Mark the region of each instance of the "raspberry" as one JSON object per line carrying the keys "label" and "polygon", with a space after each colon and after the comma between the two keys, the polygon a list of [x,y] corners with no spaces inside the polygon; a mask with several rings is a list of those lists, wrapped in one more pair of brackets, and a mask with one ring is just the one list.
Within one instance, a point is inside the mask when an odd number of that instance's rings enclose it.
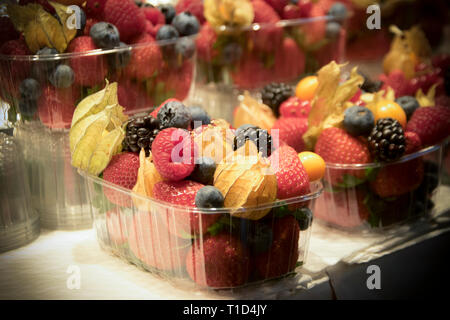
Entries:
{"label": "raspberry", "polygon": [[85,11],[88,18],[92,18],[100,20],[102,20],[103,16],[103,13],[107,0],[87,0],[86,3]]}
{"label": "raspberry", "polygon": [[107,0],[104,9],[103,15],[105,20],[115,25],[119,31],[120,35],[120,40],[127,43],[132,38],[144,32],[146,19],[144,14],[134,2],[133,0]]}
{"label": "raspberry", "polygon": [[201,25],[205,22],[205,18],[203,14],[204,10],[203,1],[201,0],[180,0],[175,7],[176,13],[178,14],[185,11],[188,11],[195,15],[198,20]]}
{"label": "raspberry", "polygon": [[445,138],[450,135],[450,107],[435,106],[433,107],[423,107],[416,109],[406,127],[406,131],[413,131],[418,135],[423,145],[426,146],[436,144]]}
{"label": "raspberry", "polygon": [[158,8],[151,6],[147,6],[149,7],[144,7],[140,10],[144,13],[146,19],[154,25],[165,24],[165,17]]}
{"label": "raspberry", "polygon": [[310,192],[309,180],[308,175],[301,162],[295,150],[289,146],[283,145],[273,152],[273,153],[270,157],[271,164],[274,168],[277,179],[277,184],[278,188],[277,195],[277,199],[285,199],[304,195]]}
{"label": "raspberry", "polygon": [[124,71],[124,72],[129,78],[141,80],[152,77],[155,73],[159,71],[162,66],[163,61],[161,51],[155,40],[154,40],[152,36],[146,33],[144,33],[134,38],[133,38],[131,43],[136,44],[143,44],[143,46],[135,48],[132,52],[132,56],[130,61]]}
{"label": "raspberry", "polygon": [[309,113],[311,109],[311,105],[310,101],[306,100],[302,101],[298,97],[294,96],[295,97],[291,97],[285,101],[280,105],[280,113],[281,117],[289,117],[308,118]]}
{"label": "raspberry", "polygon": [[[104,180],[130,190],[135,186],[139,167],[139,156],[135,153],[125,152],[120,154],[114,155],[108,165],[103,172],[103,178]],[[130,207],[132,206],[132,200],[130,196],[123,192],[117,191],[112,188],[105,186],[103,189],[105,195],[110,202],[119,206]]]}
{"label": "raspberry", "polygon": [[410,154],[412,153],[420,150],[422,144],[420,138],[416,133],[411,131],[408,131],[404,133],[405,139],[405,146],[406,144],[405,150],[405,154]]}
{"label": "raspberry", "polygon": [[387,76],[383,74],[379,76],[379,80],[383,82],[383,85],[381,89],[386,90],[390,86],[395,92],[395,97],[408,96],[415,96],[415,90],[409,81],[405,78],[404,73],[400,70],[394,70]]}
{"label": "raspberry", "polygon": [[90,30],[92,26],[101,21],[98,20],[93,18],[89,18],[86,20],[86,24],[83,33],[85,36],[89,36],[90,34]]}
{"label": "raspberry", "polygon": [[274,130],[278,130],[280,140],[285,142],[286,144],[295,149],[296,152],[304,151],[305,145],[302,136],[307,131],[308,127],[308,122],[307,118],[297,118],[293,117],[289,118],[280,117],[274,124],[271,130],[271,134],[273,134]]}
{"label": "raspberry", "polygon": [[[75,74],[75,84],[83,86],[89,86],[91,87],[102,83],[107,75],[107,64],[104,56],[100,55],[94,55],[90,56],[85,56],[79,57],[77,56],[70,59],[70,65]],[[73,53],[76,52],[84,52],[98,49],[95,45],[91,37],[87,36],[81,36],[73,39],[68,46],[67,52]]]}
{"label": "raspberry", "polygon": [[175,128],[168,128],[161,131],[154,140],[152,146],[153,160],[156,168],[163,178],[170,181],[178,181],[183,179],[191,174],[195,167],[194,158],[194,142],[189,132],[186,130]]}

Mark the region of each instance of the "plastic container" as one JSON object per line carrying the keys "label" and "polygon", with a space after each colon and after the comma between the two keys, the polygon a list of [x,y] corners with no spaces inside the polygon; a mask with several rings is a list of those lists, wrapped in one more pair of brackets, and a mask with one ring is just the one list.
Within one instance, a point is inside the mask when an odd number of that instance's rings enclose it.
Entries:
{"label": "plastic container", "polygon": [[32,241],[38,237],[40,232],[39,220],[39,216],[32,206],[31,195],[27,179],[27,172],[21,155],[20,146],[12,136],[6,134],[0,130],[0,200],[1,204],[0,209],[0,252],[2,252],[22,246]]}
{"label": "plastic container", "polygon": [[[253,210],[270,210],[268,214],[259,220],[250,220],[229,215],[231,209],[208,209],[188,208],[158,201],[150,198],[138,195],[95,176],[80,172],[86,179],[94,216],[94,225],[100,246],[107,251],[182,288],[207,288],[220,289],[241,287],[251,283],[279,277],[295,272],[296,267],[303,264],[307,255],[312,218],[311,208],[323,189],[320,183],[311,184],[311,194],[251,208],[236,208],[235,216]],[[115,199],[120,198],[123,206],[114,205],[105,198],[105,193],[115,193]]]}
{"label": "plastic container", "polygon": [[[215,44],[211,47],[206,47],[198,43],[196,86],[191,98],[192,104],[196,103],[204,106],[213,118],[223,118],[228,121],[232,121],[232,111],[238,104],[238,96],[245,90],[259,90],[268,83],[275,82],[295,83],[303,76],[317,71],[322,66],[333,60],[343,61],[345,53],[345,20],[341,25],[333,21],[332,16],[318,16],[320,17],[286,20],[282,20],[276,23],[255,24],[240,28],[222,27],[216,30],[210,27],[209,33],[216,36]],[[337,27],[333,34],[327,34],[326,29],[327,23],[334,23]],[[203,29],[200,33],[199,41],[202,37]],[[215,101],[210,98],[215,95]]]}
{"label": "plastic container", "polygon": [[[74,109],[81,99],[103,88],[107,80],[118,82],[118,98],[126,113],[147,112],[168,98],[186,99],[191,87],[195,63],[195,36],[179,38],[177,41],[147,42],[109,50],[96,50],[80,53],[66,53],[54,55],[26,55],[20,56],[0,55],[0,96],[7,106],[11,122],[17,122],[15,132],[18,142],[22,144],[24,158],[29,174],[31,192],[35,209],[40,212],[42,227],[53,229],[75,229],[90,228],[92,224],[92,215],[84,182],[71,165],[68,134]],[[56,82],[55,71],[63,65],[69,66],[74,73],[73,84],[70,80]],[[192,55],[186,58],[176,54],[175,46],[180,41],[189,41],[194,45]],[[34,94],[29,90],[24,90],[31,81],[26,79],[34,79],[40,89]],[[66,88],[55,88],[67,84]]]}
{"label": "plastic container", "polygon": [[443,150],[441,145],[435,145],[405,156],[392,163],[348,164],[340,164],[326,163],[326,170],[324,178],[324,191],[321,197],[316,201],[315,210],[315,217],[322,222],[334,227],[350,231],[361,232],[375,231],[383,232],[387,229],[393,228],[419,218],[430,218],[440,213],[435,210],[436,198],[441,182],[442,158]]}

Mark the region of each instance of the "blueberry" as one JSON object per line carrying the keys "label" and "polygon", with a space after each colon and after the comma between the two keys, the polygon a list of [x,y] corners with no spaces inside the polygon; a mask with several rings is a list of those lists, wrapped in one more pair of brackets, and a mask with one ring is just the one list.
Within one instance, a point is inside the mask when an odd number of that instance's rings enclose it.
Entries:
{"label": "blueberry", "polygon": [[175,45],[175,51],[177,55],[181,55],[184,59],[188,59],[192,57],[194,55],[195,51],[195,43],[193,39],[188,37],[186,39],[186,37],[178,40]]}
{"label": "blueberry", "polygon": [[108,64],[112,69],[116,69],[123,68],[127,66],[131,58],[131,49],[129,46],[122,42],[120,42],[117,52],[112,53],[107,55]]}
{"label": "blueberry", "polygon": [[215,169],[216,171],[216,165],[215,161],[211,158],[207,157],[201,157],[196,159],[196,164],[194,170],[191,175],[191,178],[195,181],[199,182],[206,185],[211,185],[213,184]]}
{"label": "blueberry", "polygon": [[191,115],[188,108],[185,105],[178,101],[170,101],[165,104],[159,111],[157,117],[160,123],[161,129],[172,127],[187,129],[189,128],[191,121]]}
{"label": "blueberry", "polygon": [[192,129],[200,126],[210,124],[211,120],[209,116],[205,110],[199,106],[190,106],[189,110],[191,114],[191,120],[192,118],[191,127]]}
{"label": "blueberry", "polygon": [[326,25],[326,37],[330,39],[334,39],[338,37],[340,33],[341,28],[340,24],[334,21],[329,21]]}
{"label": "blueberry", "polygon": [[39,59],[33,62],[31,74],[33,78],[44,81],[46,81],[47,77],[51,74],[58,65],[60,60],[54,60],[50,57],[59,53],[55,48],[44,47],[35,53],[39,56]]}
{"label": "blueberry", "polygon": [[223,48],[221,57],[223,63],[230,64],[235,62],[239,60],[241,57],[243,51],[241,45],[235,42],[230,42],[232,43],[229,43]]}
{"label": "blueberry", "polygon": [[32,117],[37,109],[37,102],[41,94],[41,88],[39,82],[32,78],[28,78],[23,80],[19,88],[19,95],[20,93],[19,102],[19,109],[20,113],[24,116]]}
{"label": "blueberry", "polygon": [[372,112],[367,108],[360,106],[353,106],[346,109],[344,113],[344,120],[343,124],[346,131],[355,136],[364,135],[368,135],[371,131],[374,126],[374,116]]}
{"label": "blueberry", "polygon": [[107,49],[111,49],[120,46],[120,38],[118,29],[112,24],[107,22],[98,22],[91,27],[90,31],[90,35],[96,45],[100,48]]}
{"label": "blueberry", "polygon": [[71,86],[73,84],[74,80],[74,73],[71,67],[66,65],[59,65],[55,70],[49,77],[49,80],[52,85],[57,88],[67,88]]}
{"label": "blueberry", "polygon": [[247,222],[247,220],[242,220],[246,222],[244,223],[250,225],[246,228],[241,225],[241,241],[246,245],[249,250],[251,254],[260,254],[268,251],[272,245],[273,239],[273,233],[271,229],[267,224],[260,222]]}
{"label": "blueberry", "polygon": [[341,2],[337,2],[329,9],[328,14],[328,15],[332,16],[336,21],[341,22],[346,19],[346,18],[348,14],[347,9],[344,4],[340,3]]}
{"label": "blueberry", "polygon": [[177,30],[181,36],[186,36],[193,35],[199,32],[200,26],[197,18],[188,11],[184,11],[177,15],[175,17],[172,22],[172,24]]}
{"label": "blueberry", "polygon": [[222,194],[218,189],[213,186],[205,186],[198,190],[198,191],[195,198],[195,203],[198,208],[222,208],[224,204],[224,198]]}
{"label": "blueberry", "polygon": [[410,118],[416,109],[420,106],[418,102],[414,97],[410,96],[403,96],[396,99],[395,102],[401,106],[405,112],[408,120]]}
{"label": "blueberry", "polygon": [[179,34],[177,30],[173,26],[169,25],[165,25],[161,27],[160,27],[156,35],[156,40],[166,40],[177,39],[179,36]]}
{"label": "blueberry", "polygon": [[176,11],[173,5],[167,4],[163,4],[158,6],[158,9],[162,12],[165,17],[165,23],[167,24],[171,24],[176,14]]}

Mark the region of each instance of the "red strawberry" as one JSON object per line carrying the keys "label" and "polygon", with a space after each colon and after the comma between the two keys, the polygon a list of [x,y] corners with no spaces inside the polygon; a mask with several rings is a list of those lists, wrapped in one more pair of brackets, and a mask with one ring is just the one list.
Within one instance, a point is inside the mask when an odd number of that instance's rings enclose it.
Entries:
{"label": "red strawberry", "polygon": [[[326,20],[319,20],[317,21],[312,21],[308,23],[303,24],[299,27],[302,31],[305,37],[305,43],[308,44],[315,43],[321,40],[325,37],[326,29]],[[310,13],[310,17],[321,17],[325,15],[325,13],[322,8],[318,5],[314,4],[311,9]]]}
{"label": "red strawberry", "polygon": [[[371,158],[370,153],[366,144],[357,138],[350,135],[344,129],[333,127],[322,130],[315,146],[315,153],[319,154],[327,163],[346,164],[362,164],[371,162]],[[328,168],[325,175],[325,179],[333,184],[343,183],[342,179],[344,175],[350,175],[359,178],[364,178],[364,170],[340,169]]]}
{"label": "red strawberry", "polygon": [[158,25],[159,24],[164,25],[165,23],[165,17],[163,13],[157,8],[152,6],[147,6],[149,7],[145,7],[141,8],[141,11],[143,11],[145,18],[154,25]]}
{"label": "red strawberry", "polygon": [[86,3],[85,8],[86,16],[89,18],[93,18],[98,20],[102,20],[103,16],[103,13],[107,0],[87,0]]}
{"label": "red strawberry", "polygon": [[[93,55],[91,56],[84,56],[80,57],[76,56],[70,59],[70,65],[74,72],[75,76],[75,83],[82,86],[89,86],[91,87],[102,83],[107,75],[107,64],[103,55]],[[87,36],[81,36],[73,39],[68,46],[67,52],[73,53],[76,52],[84,52],[98,49],[95,45],[91,37]]]}
{"label": "red strawberry", "polygon": [[[272,7],[277,13],[281,15],[283,11],[283,8],[288,4],[289,0],[263,0]],[[253,2],[255,2],[254,0]]]}
{"label": "red strawberry", "polygon": [[213,28],[208,23],[204,23],[201,27],[196,39],[197,53],[199,59],[209,62],[218,55],[217,49],[214,49],[213,46],[217,39],[217,35]]}
{"label": "red strawberry", "polygon": [[0,46],[4,43],[11,40],[15,40],[19,38],[21,36],[20,35],[16,30],[13,24],[10,19],[6,16],[2,16],[1,18],[0,16],[0,31],[1,29],[0,38]]}
{"label": "red strawberry", "polygon": [[411,131],[408,131],[404,133],[405,138],[405,142],[406,146],[405,150],[405,154],[410,154],[412,153],[420,150],[422,144],[420,138],[416,133]]}
{"label": "red strawberry", "polygon": [[177,15],[178,14],[185,11],[188,11],[194,15],[198,20],[201,25],[205,22],[203,2],[202,0],[179,0],[175,7]]}
{"label": "red strawberry", "polygon": [[413,131],[418,135],[423,145],[426,146],[435,144],[439,142],[450,135],[450,107],[435,106],[433,107],[422,107],[415,110],[406,127],[406,131]]}
{"label": "red strawberry", "polygon": [[277,49],[275,54],[274,75],[275,79],[280,82],[288,82],[295,79],[304,72],[305,66],[305,56],[303,52],[292,38],[283,38],[282,46]]}
{"label": "red strawberry", "polygon": [[[139,167],[139,158],[138,154],[130,152],[125,152],[113,156],[108,165],[103,172],[103,178],[104,180],[130,190],[135,186]],[[130,196],[124,192],[118,191],[110,187],[104,186],[103,190],[105,195],[110,202],[119,206],[130,207],[132,206],[132,200]]]}
{"label": "red strawberry", "polygon": [[121,213],[117,206],[114,209],[106,213],[106,224],[110,241],[116,246],[123,245],[126,241],[126,234],[127,230],[126,219]]}
{"label": "red strawberry", "polygon": [[107,0],[104,9],[103,15],[105,20],[115,25],[119,31],[121,41],[127,43],[134,37],[139,35],[144,32],[146,18],[143,11],[139,9],[133,0]]}
{"label": "red strawberry", "polygon": [[129,227],[128,245],[135,256],[148,266],[156,268],[165,271],[173,271],[180,275],[183,271],[187,252],[190,247],[190,239],[183,239],[173,236],[162,224],[158,217],[148,212],[139,212],[134,215]]}
{"label": "red strawberry", "polygon": [[299,0],[297,4],[300,10],[301,16],[301,18],[305,18],[310,17],[313,4],[311,0]]}
{"label": "red strawberry", "polygon": [[98,20],[93,18],[89,18],[86,20],[86,24],[83,33],[86,36],[90,36],[90,30],[93,25],[101,21]]}
{"label": "red strawberry", "polygon": [[235,85],[242,89],[250,89],[259,87],[265,84],[270,80],[273,75],[270,70],[264,67],[264,65],[257,55],[248,54],[248,55],[243,56],[236,67],[231,73],[232,78]]}
{"label": "red strawberry", "polygon": [[153,37],[153,33],[154,27],[152,23],[150,21],[146,20],[145,25],[145,27],[144,32],[148,34]]}
{"label": "red strawberry", "polygon": [[311,105],[310,101],[306,100],[302,101],[298,97],[294,96],[289,98],[280,105],[280,109],[279,110],[281,117],[285,117],[286,118],[291,117],[304,118],[308,118],[309,113],[311,109]]}
{"label": "red strawberry", "polygon": [[405,162],[386,166],[380,169],[375,179],[370,184],[372,190],[378,195],[383,198],[386,198],[400,196],[416,189],[422,182],[424,175],[424,170],[422,158],[415,158],[415,159]]}
{"label": "red strawberry", "polygon": [[133,82],[125,80],[118,82],[118,89],[117,91],[119,104],[125,108],[125,113],[134,113],[146,110],[153,106],[153,102],[149,96],[146,93],[139,85]]}
{"label": "red strawberry", "polygon": [[171,203],[171,204],[183,206],[183,209],[166,209],[165,207],[161,207],[158,211],[166,214],[162,215],[163,221],[167,226],[169,230],[172,234],[185,238],[188,235],[203,234],[207,232],[208,228],[218,220],[221,214],[201,214],[188,209],[191,208],[195,208],[195,198],[197,193],[204,185],[200,183],[189,180],[183,180],[181,181],[163,181],[159,182],[154,186],[153,193],[154,197],[159,200]]}
{"label": "red strawberry", "polygon": [[254,18],[253,22],[256,23],[274,23],[280,20],[280,16],[278,14],[270,4],[268,1],[262,0],[255,0],[251,2],[254,10]]}
{"label": "red strawberry", "polygon": [[271,164],[276,173],[278,190],[277,197],[279,199],[285,199],[300,196],[310,192],[309,181],[307,173],[300,160],[296,151],[292,148],[286,145],[282,145],[278,149],[274,151],[270,157]]}
{"label": "red strawberry", "polygon": [[131,59],[129,63],[125,68],[124,72],[129,78],[141,80],[152,77],[155,73],[159,71],[162,66],[163,60],[161,51],[157,43],[152,36],[146,33],[142,33],[142,34],[132,39],[131,43],[136,44],[143,44],[143,46],[141,47],[134,48]]}
{"label": "red strawberry", "polygon": [[41,122],[46,126],[50,128],[69,128],[71,124],[73,113],[76,107],[76,103],[80,96],[80,90],[77,86],[73,86],[66,89],[59,89],[52,86],[46,86],[43,90],[38,102],[38,114]]}
{"label": "red strawberry", "polygon": [[195,165],[194,160],[194,148],[195,144],[189,132],[186,130],[175,128],[168,128],[159,132],[152,144],[153,161],[157,170],[164,179],[171,181],[178,181],[183,179],[190,175],[194,169]]}
{"label": "red strawberry", "polygon": [[288,145],[295,149],[296,152],[304,151],[304,147],[303,134],[307,131],[308,127],[308,120],[305,118],[288,117],[290,118],[280,117],[274,124],[271,130],[271,134],[273,134],[274,130],[278,130],[279,139],[283,141]]}
{"label": "red strawberry", "polygon": [[181,101],[185,99],[190,91],[191,85],[193,78],[194,67],[190,60],[186,60],[181,67],[177,68],[173,66],[168,69],[169,70],[164,70],[158,80],[159,81],[164,83],[165,91],[170,93],[170,95],[177,99]]}
{"label": "red strawberry", "polygon": [[255,31],[250,31],[250,38],[256,50],[260,50],[266,52],[270,52],[274,50],[281,42],[283,34],[283,29],[280,27],[276,27],[270,24],[275,23],[280,20],[279,16],[273,9],[273,8],[262,0],[256,0],[252,2],[255,14],[254,22],[266,24],[263,28]]}
{"label": "red strawberry", "polygon": [[287,4],[283,9],[281,16],[284,19],[298,19],[303,17],[302,13],[299,7],[300,6],[298,6],[294,4]]}
{"label": "red strawberry", "polygon": [[200,239],[195,241],[186,258],[186,268],[189,275],[193,281],[202,286],[207,286],[215,288],[226,288],[235,287],[246,284],[249,272],[249,259],[247,251],[238,239],[226,233],[222,233],[218,235],[206,237],[202,240]]}
{"label": "red strawberry", "polygon": [[330,192],[324,191],[323,195],[316,200],[314,212],[315,217],[332,224],[346,228],[353,228],[359,226],[368,220],[369,214],[368,209],[364,203],[366,192],[356,188],[348,188],[338,192]]}
{"label": "red strawberry", "polygon": [[254,262],[258,275],[263,279],[277,278],[294,270],[299,256],[299,250],[298,246],[299,242],[300,230],[297,220],[291,215],[284,216],[286,217],[273,220],[273,227],[272,234],[273,240],[269,251],[261,254],[256,257]]}
{"label": "red strawberry", "polygon": [[169,98],[171,99],[168,99],[163,102],[154,110],[149,114],[154,117],[155,118],[156,118],[159,111],[165,104],[171,101],[180,101],[178,100],[173,98]]}

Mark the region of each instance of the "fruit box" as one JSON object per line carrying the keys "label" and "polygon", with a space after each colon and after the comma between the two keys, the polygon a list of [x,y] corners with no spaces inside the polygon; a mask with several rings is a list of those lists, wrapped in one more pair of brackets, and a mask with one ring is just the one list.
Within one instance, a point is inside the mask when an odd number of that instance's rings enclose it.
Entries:
{"label": "fruit box", "polygon": [[[258,90],[272,82],[294,83],[303,76],[315,72],[322,66],[333,60],[340,62],[345,58],[346,21],[336,22],[332,16],[316,16],[316,17],[287,20],[282,20],[276,23],[254,23],[247,27],[222,27],[215,29],[207,25],[202,27],[197,39],[197,56],[196,85],[192,98],[196,103],[208,105],[208,113],[215,118],[223,118],[228,121],[232,121],[232,111],[238,103],[238,96],[245,90]],[[215,104],[211,100],[211,94],[220,97]],[[211,39],[212,44],[204,43],[203,39]]]}
{"label": "fruit box", "polygon": [[[89,51],[54,54],[47,52],[37,55],[0,55],[0,100],[8,115],[7,120],[15,125],[15,135],[23,147],[23,153],[29,176],[33,204],[41,216],[42,226],[51,229],[73,229],[90,228],[93,224],[85,186],[81,178],[71,166],[68,134],[74,110],[78,102],[87,96],[102,89],[106,80],[118,82],[118,103],[125,108],[125,113],[136,113],[149,110],[168,98],[185,99],[190,91],[194,72],[195,35],[174,40],[156,42],[151,38],[149,42],[143,40],[136,44],[109,50],[99,49]],[[176,53],[175,47],[179,41],[189,41],[193,46],[193,50],[187,58]],[[84,37],[74,38],[69,47],[75,41]]]}
{"label": "fruit box", "polygon": [[324,177],[324,191],[321,197],[316,201],[314,209],[315,217],[323,223],[341,229],[354,232],[361,232],[370,231],[381,232],[420,218],[430,218],[438,214],[434,208],[441,183],[441,179],[443,149],[442,145],[435,145],[404,156],[395,162],[387,163],[347,164],[326,163],[326,171]]}
{"label": "fruit box", "polygon": [[[312,219],[312,210],[316,199],[323,190],[320,182],[311,183],[311,193],[303,196],[270,203],[256,207],[216,209],[206,209],[190,208],[158,201],[135,193],[80,170],[80,174],[84,176],[89,192],[94,219],[94,226],[100,246],[107,251],[182,288],[209,288],[218,289],[239,287],[252,283],[280,277],[294,273],[297,267],[304,263],[307,255]],[[262,210],[268,211],[267,215],[257,221],[238,217]],[[123,205],[112,204],[109,200],[113,192],[116,202]]]}

